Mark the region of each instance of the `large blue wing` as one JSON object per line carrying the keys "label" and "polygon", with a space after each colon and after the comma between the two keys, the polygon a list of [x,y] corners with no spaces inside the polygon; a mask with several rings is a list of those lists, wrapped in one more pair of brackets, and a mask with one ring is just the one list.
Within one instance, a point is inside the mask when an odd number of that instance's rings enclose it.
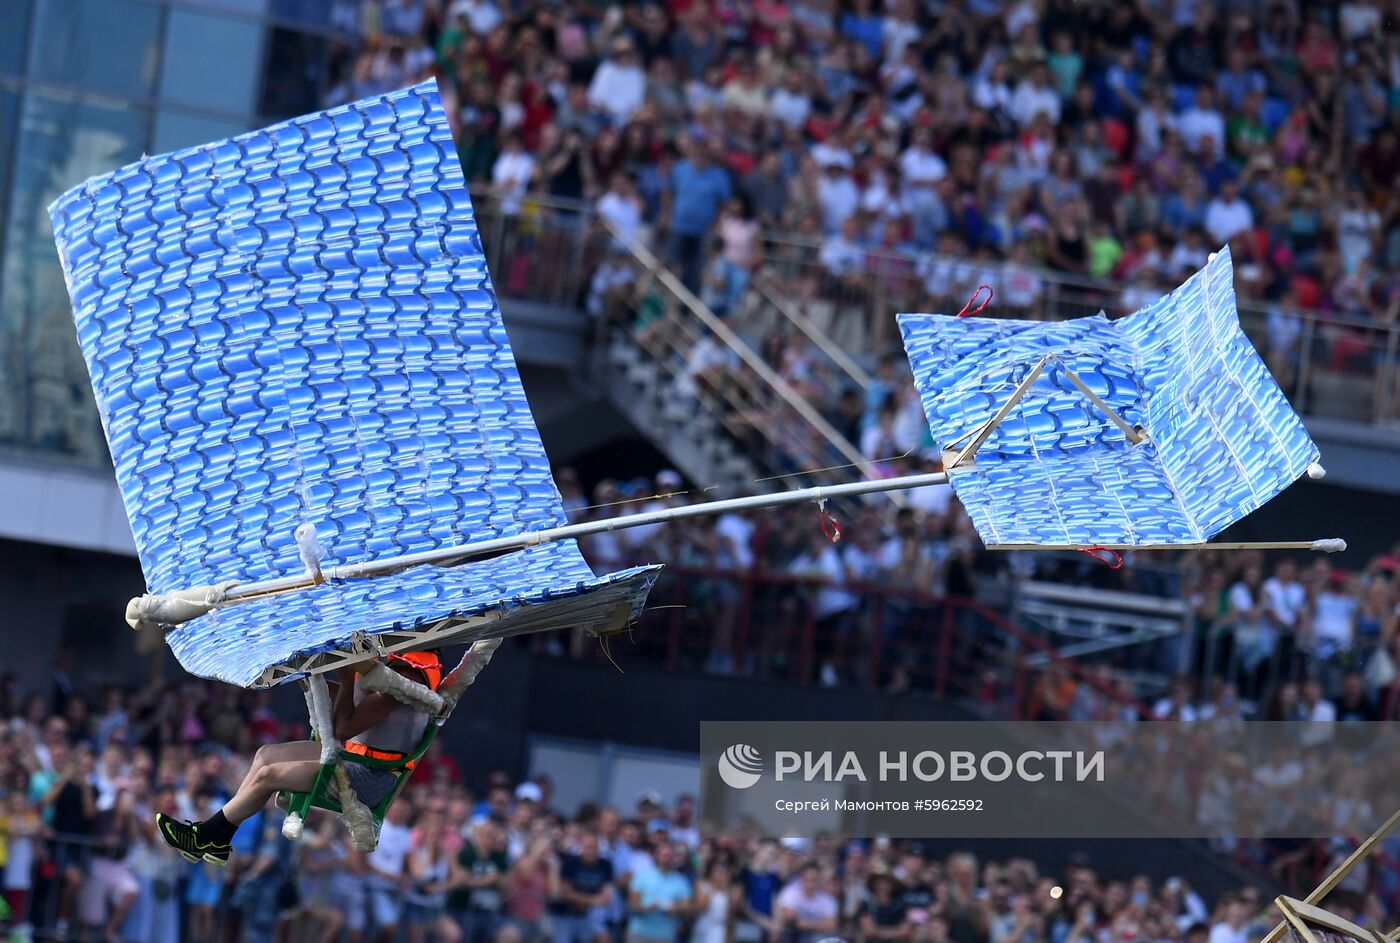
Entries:
{"label": "large blue wing", "polygon": [[[328,566],[369,561],[558,525],[566,521],[494,296],[469,198],[435,84],[427,83],[202,147],[148,158],[70,190],[50,210],[84,354],[149,589],[157,593],[227,580],[251,582],[302,572],[294,533],[304,523],[314,527]],[[419,589],[386,611],[373,590],[322,587],[315,598],[335,596],[334,619],[278,627],[278,643],[260,647],[251,669],[210,648],[236,641],[240,632],[261,636],[258,607],[238,606],[191,623],[171,638],[184,664],[241,683],[288,653],[340,646],[351,631],[383,631],[390,624],[497,605],[499,584],[512,598],[586,591],[595,578],[571,541],[530,554],[514,554],[437,577],[455,589],[445,597]],[[639,570],[634,581],[638,606],[652,577]]]}
{"label": "large blue wing", "polygon": [[[1319,452],[1239,326],[1232,283],[1232,262],[1226,248],[1176,290],[1136,313],[1113,321],[1101,316],[1049,323],[906,313],[898,317],[908,356],[935,442],[944,448],[955,445],[994,415],[1039,360],[1052,354],[1038,381],[975,454],[975,462],[954,467],[949,479],[986,543],[1061,545],[1199,543],[1256,509],[1303,474]],[[1130,425],[1145,428],[1148,440],[1136,444],[1068,378],[1071,371]]]}

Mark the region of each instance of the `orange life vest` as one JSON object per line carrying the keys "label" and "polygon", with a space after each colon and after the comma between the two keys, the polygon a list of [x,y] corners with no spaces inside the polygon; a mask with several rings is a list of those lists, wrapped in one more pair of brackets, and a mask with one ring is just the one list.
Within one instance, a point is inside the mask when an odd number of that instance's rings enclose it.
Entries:
{"label": "orange life vest", "polygon": [[[424,676],[425,684],[432,690],[436,690],[442,680],[443,673],[441,661],[435,652],[420,652],[395,653],[387,656],[386,661],[391,663],[396,661],[406,664]],[[396,751],[381,750],[349,739],[341,747],[347,752],[372,759],[391,762],[402,759],[406,755]],[[415,762],[406,762],[402,768],[411,769],[415,766]]]}

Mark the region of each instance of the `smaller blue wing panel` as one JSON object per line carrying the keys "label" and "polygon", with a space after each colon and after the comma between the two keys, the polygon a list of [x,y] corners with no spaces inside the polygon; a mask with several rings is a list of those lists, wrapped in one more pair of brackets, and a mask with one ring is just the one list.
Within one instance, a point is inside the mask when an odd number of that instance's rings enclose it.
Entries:
{"label": "smaller blue wing panel", "polygon": [[1320,454],[1296,413],[1239,325],[1229,247],[1175,291],[1116,324],[1136,352],[1139,382],[1153,410],[1148,424],[1162,458],[1163,466],[1193,521],[1204,536],[1212,536],[1264,504],[1303,475]]}
{"label": "smaller blue wing panel", "polygon": [[[986,543],[1061,545],[1199,543],[1257,508],[1303,474],[1319,452],[1240,328],[1235,307],[1229,252],[1225,249],[1177,290],[1139,312],[1114,321],[1100,316],[1055,323],[913,314],[898,317],[907,352],[935,443],[944,448],[960,444],[999,410],[1042,357],[1052,355],[1039,379],[978,451],[971,465],[954,467],[949,479]],[[1073,385],[1066,372],[1072,372],[1127,423],[1146,429],[1149,440],[1135,445],[1103,411]]]}

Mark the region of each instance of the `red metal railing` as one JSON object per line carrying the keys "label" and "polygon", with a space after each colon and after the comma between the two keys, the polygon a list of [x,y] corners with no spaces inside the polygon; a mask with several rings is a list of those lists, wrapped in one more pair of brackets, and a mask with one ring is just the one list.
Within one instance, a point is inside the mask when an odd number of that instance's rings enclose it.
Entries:
{"label": "red metal railing", "polygon": [[[933,697],[960,696],[1009,717],[1042,718],[1066,715],[1061,707],[1044,697],[1046,677],[1088,687],[1114,706],[1137,706],[1076,662],[1060,657],[1045,639],[1025,630],[1001,612],[978,601],[871,583],[838,584],[786,573],[744,572],[687,564],[667,564],[634,640],[639,654],[674,669],[690,668],[778,679],[800,684],[829,683],[872,690],[895,689]],[[818,616],[821,593],[841,592],[854,603],[850,608]],[[631,561],[610,561],[598,566],[620,566]]]}

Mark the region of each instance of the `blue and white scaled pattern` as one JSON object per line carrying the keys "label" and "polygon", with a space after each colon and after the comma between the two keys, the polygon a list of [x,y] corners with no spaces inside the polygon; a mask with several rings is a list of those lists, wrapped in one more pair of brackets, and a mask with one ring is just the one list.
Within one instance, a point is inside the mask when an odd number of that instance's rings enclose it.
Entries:
{"label": "blue and white scaled pattern", "polygon": [[[215,143],[143,160],[68,191],[50,209],[84,354],[149,589],[157,593],[226,580],[252,582],[302,572],[294,532],[305,522],[314,525],[327,567],[435,549],[562,524],[566,520],[505,334],[458,159],[433,82]],[[310,595],[236,607],[193,621],[170,635],[177,656],[196,673],[241,683],[294,655],[343,646],[352,631],[378,632],[460,611],[484,611],[632,579],[638,609],[655,574],[646,568],[597,580],[571,541],[472,565],[364,585],[323,586]]]}
{"label": "blue and white scaled pattern", "polygon": [[[957,444],[1000,409],[1019,383],[1045,354],[1055,355],[1027,394],[977,452],[971,465],[954,467],[949,479],[986,544],[1104,545],[1202,542],[1255,510],[1301,476],[1320,453],[1239,326],[1228,247],[1174,291],[1131,315],[1113,321],[1101,315],[1055,323],[903,313],[898,319],[914,377],[935,443],[944,448]],[[1131,425],[1144,427],[1149,440],[1136,445],[1068,379],[1069,369]]]}

